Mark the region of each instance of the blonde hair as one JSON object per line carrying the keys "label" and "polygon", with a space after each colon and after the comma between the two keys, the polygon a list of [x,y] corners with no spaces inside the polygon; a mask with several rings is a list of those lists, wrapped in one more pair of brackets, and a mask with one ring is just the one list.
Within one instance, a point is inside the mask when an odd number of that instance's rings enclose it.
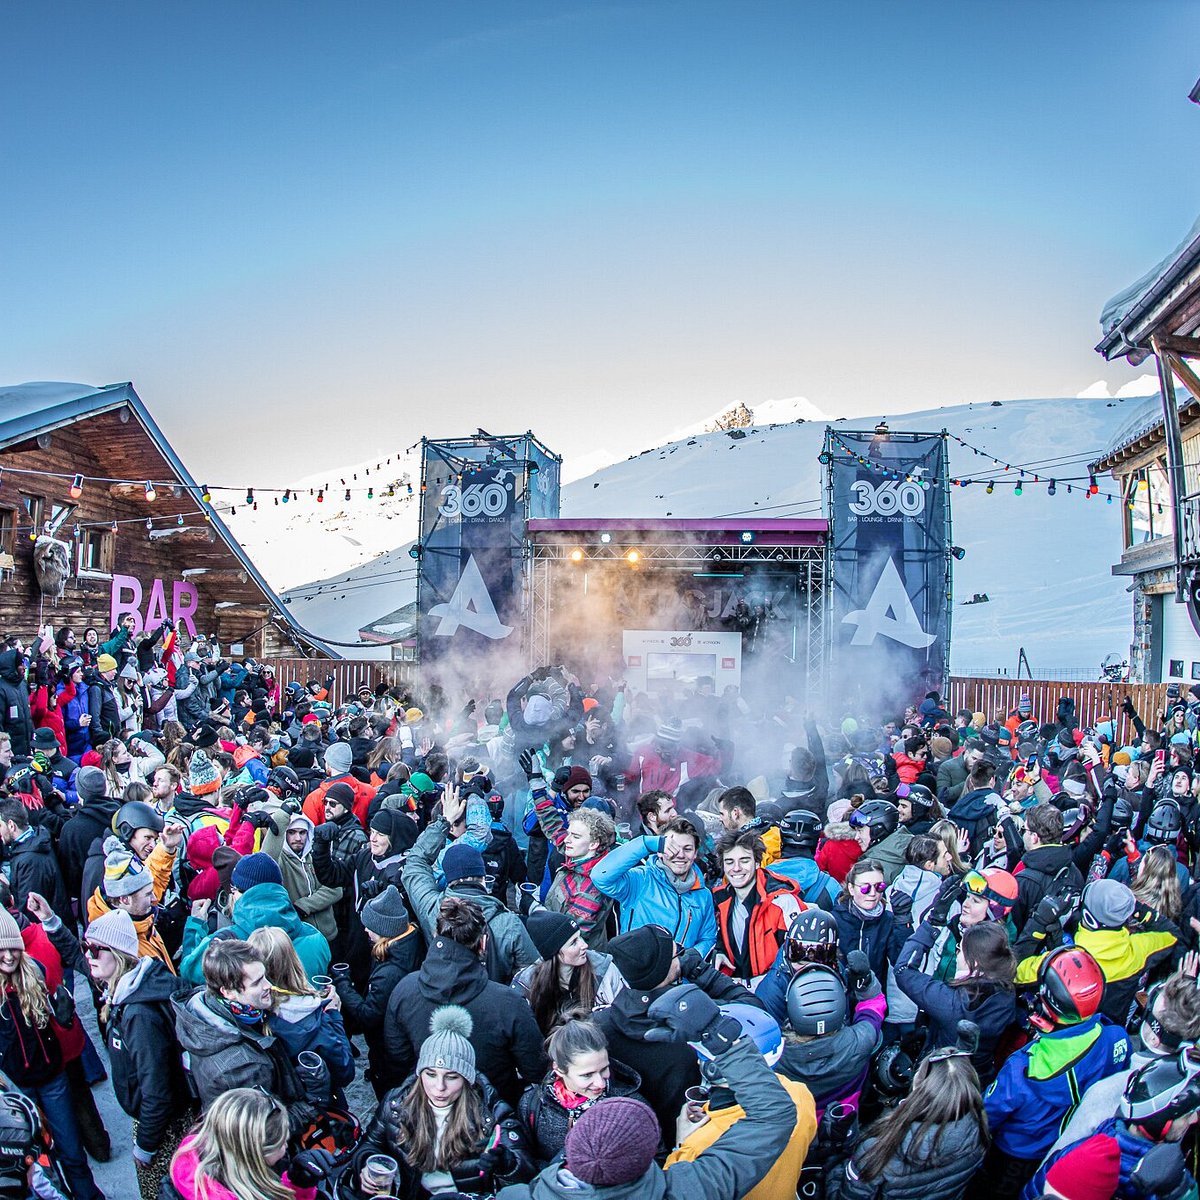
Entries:
{"label": "blonde hair", "polygon": [[248,941],[263,961],[273,992],[283,995],[298,995],[313,996],[318,995],[309,980],[288,934],[277,927],[259,927],[250,934]]}
{"label": "blonde hair", "polygon": [[1140,862],[1136,880],[1131,888],[1136,899],[1171,921],[1178,921],[1182,908],[1181,888],[1176,868],[1176,856],[1173,846],[1156,845],[1147,849]]}
{"label": "blonde hair", "polygon": [[937,822],[930,828],[928,836],[934,837],[949,850],[953,874],[964,875],[971,865],[964,861],[958,847],[959,827],[953,822],[946,818]]}
{"label": "blonde hair", "polygon": [[44,1029],[48,1025],[50,1016],[49,993],[43,974],[39,966],[26,951],[20,950],[17,968],[8,979],[25,1020],[29,1025]]}
{"label": "blonde hair", "polygon": [[294,1190],[284,1185],[266,1161],[265,1152],[286,1142],[288,1135],[287,1111],[279,1100],[256,1089],[238,1088],[223,1093],[215,1099],[197,1127],[190,1148],[196,1155],[195,1193],[199,1200],[210,1200],[210,1184],[220,1184],[242,1200],[294,1200]]}

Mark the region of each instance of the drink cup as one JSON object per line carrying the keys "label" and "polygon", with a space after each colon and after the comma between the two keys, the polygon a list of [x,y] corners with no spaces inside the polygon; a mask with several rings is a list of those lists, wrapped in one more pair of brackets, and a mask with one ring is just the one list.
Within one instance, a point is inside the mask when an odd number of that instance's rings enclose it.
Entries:
{"label": "drink cup", "polygon": [[398,1171],[397,1160],[386,1155],[378,1154],[369,1156],[363,1166],[361,1176],[364,1191],[377,1196],[391,1196]]}
{"label": "drink cup", "polygon": [[331,993],[333,988],[333,980],[331,976],[318,974],[311,977],[310,981],[315,989],[323,995],[327,995]]}

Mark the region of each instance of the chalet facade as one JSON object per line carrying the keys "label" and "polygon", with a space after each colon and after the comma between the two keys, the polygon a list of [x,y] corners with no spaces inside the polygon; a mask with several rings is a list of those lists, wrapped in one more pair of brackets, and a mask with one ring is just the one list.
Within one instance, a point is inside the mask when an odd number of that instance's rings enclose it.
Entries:
{"label": "chalet facade", "polygon": [[106,633],[125,612],[135,612],[140,626],[155,627],[164,617],[175,619],[186,641],[200,633],[218,640],[225,655],[339,657],[299,626],[213,509],[203,486],[193,479],[129,382],[98,388],[70,383],[34,383],[0,389],[0,632],[31,636],[40,625],[72,626],[79,636],[89,624]]}

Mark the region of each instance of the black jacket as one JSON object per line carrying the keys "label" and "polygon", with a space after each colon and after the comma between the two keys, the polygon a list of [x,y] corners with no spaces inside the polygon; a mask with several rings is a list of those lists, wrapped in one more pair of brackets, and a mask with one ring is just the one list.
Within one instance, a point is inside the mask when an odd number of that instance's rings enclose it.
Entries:
{"label": "black jacket", "polygon": [[[501,1187],[531,1179],[536,1169],[530,1153],[525,1132],[512,1107],[502,1099],[486,1077],[480,1072],[474,1085],[486,1115],[485,1130],[474,1155],[452,1166],[449,1171],[457,1188],[472,1193],[490,1194]],[[344,1185],[339,1194],[348,1197],[358,1197],[357,1183],[363,1162],[372,1154],[385,1154],[395,1158],[399,1166],[396,1195],[412,1197],[424,1195],[420,1170],[410,1164],[405,1154],[401,1123],[402,1102],[417,1078],[414,1074],[384,1096],[355,1151],[350,1167],[343,1176]],[[506,1153],[484,1155],[498,1126],[499,1132],[498,1146]]]}
{"label": "black jacket", "polygon": [[[594,1013],[592,1018],[603,1030],[607,1038],[611,1056],[640,1075],[642,1096],[653,1109],[666,1136],[673,1137],[677,1118],[683,1103],[686,1089],[701,1083],[698,1060],[695,1051],[687,1044],[645,1041],[646,1032],[662,1026],[647,1015],[650,1005],[666,989],[640,990],[626,988],[617,994],[611,1006]],[[761,1008],[761,1002],[741,985],[717,971],[692,949],[680,956],[681,979],[695,984],[719,1004],[742,1002]]]}
{"label": "black jacket", "polygon": [[23,664],[20,653],[14,649],[8,649],[0,653],[0,730],[8,733],[11,739],[14,756],[27,759],[31,754],[33,727]]}
{"label": "black jacket", "polygon": [[1026,852],[1015,872],[1018,885],[1018,897],[1010,916],[1015,928],[1021,931],[1041,900],[1053,886],[1065,886],[1081,893],[1084,883],[1082,875],[1074,863],[1072,848],[1061,844],[1040,845]]}
{"label": "black jacket", "polygon": [[111,833],[111,823],[120,803],[114,799],[104,798],[79,805],[63,827],[58,840],[58,857],[68,895],[72,898],[80,898],[84,866],[88,855],[95,841]]}
{"label": "black jacket", "polygon": [[42,827],[32,827],[29,836],[7,846],[7,856],[10,866],[10,882],[15,907],[20,911],[25,911],[26,902],[31,891],[39,893],[61,919],[69,924],[73,922],[73,916],[59,864],[55,855],[48,830]]}
{"label": "black jacket", "polygon": [[969,1115],[947,1125],[931,1127],[918,1143],[919,1124],[910,1129],[899,1149],[876,1178],[864,1180],[859,1175],[863,1154],[875,1139],[867,1136],[846,1168],[844,1182],[828,1191],[842,1200],[959,1200],[967,1184],[983,1160],[985,1144],[977,1122]]}
{"label": "black jacket", "polygon": [[527,1002],[513,990],[490,980],[484,964],[473,951],[441,936],[434,938],[420,971],[406,976],[393,991],[384,1020],[387,1086],[396,1086],[414,1070],[420,1046],[429,1035],[431,1014],[441,1005],[454,1004],[464,1007],[473,1017],[473,1031],[469,1039],[476,1052],[477,1069],[490,1079],[499,1092],[510,1104],[517,1104],[523,1087],[542,1078],[548,1064],[542,1046],[543,1038]]}

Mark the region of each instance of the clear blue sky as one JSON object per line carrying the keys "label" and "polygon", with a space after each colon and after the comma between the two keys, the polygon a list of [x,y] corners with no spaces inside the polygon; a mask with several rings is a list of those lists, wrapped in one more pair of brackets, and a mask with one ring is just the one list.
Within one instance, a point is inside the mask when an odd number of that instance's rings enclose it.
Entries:
{"label": "clear blue sky", "polygon": [[1185,99],[1200,70],[1200,7],[1190,0],[900,3],[262,3],[6,4],[0,12],[0,379],[133,380],[191,466],[206,477],[278,482],[433,435],[532,428],[562,452],[631,451],[732,402],[804,395],[832,414],[1020,396],[1072,394],[1103,376],[1117,386],[1134,375],[1094,354],[1100,305],[1176,245],[1200,209],[1199,109]]}

